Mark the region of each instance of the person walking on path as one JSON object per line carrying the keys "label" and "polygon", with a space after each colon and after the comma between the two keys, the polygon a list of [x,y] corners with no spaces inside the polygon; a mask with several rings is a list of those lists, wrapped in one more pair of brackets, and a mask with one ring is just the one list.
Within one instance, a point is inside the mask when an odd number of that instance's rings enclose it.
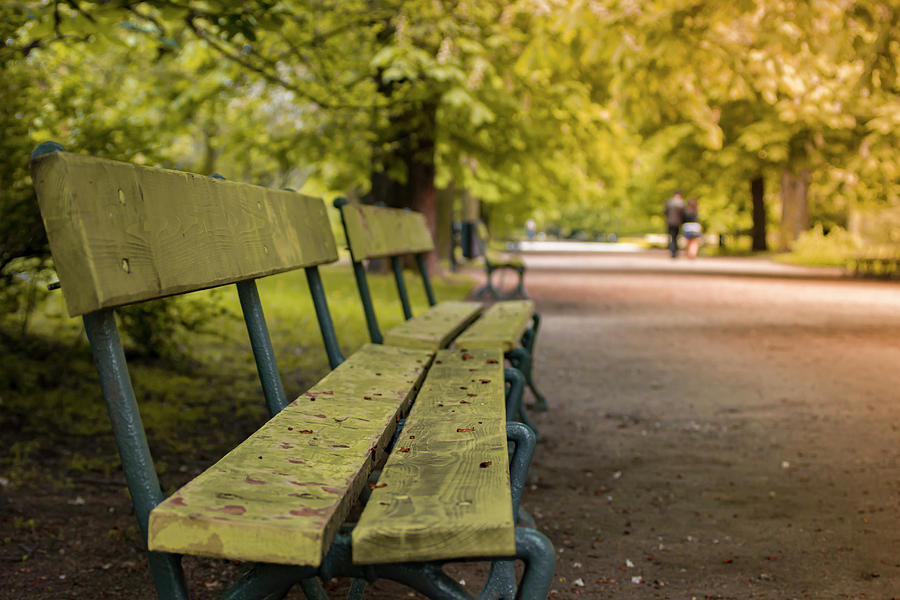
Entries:
{"label": "person walking on path", "polygon": [[696,198],[690,198],[682,213],[682,232],[687,241],[686,250],[686,254],[689,259],[693,259],[697,257],[702,229],[698,217],[698,203]]}
{"label": "person walking on path", "polygon": [[685,204],[680,190],[676,190],[671,198],[668,199],[665,204],[665,214],[668,228],[669,242],[669,248],[672,258],[676,258],[678,251],[678,236],[683,220],[683,213]]}

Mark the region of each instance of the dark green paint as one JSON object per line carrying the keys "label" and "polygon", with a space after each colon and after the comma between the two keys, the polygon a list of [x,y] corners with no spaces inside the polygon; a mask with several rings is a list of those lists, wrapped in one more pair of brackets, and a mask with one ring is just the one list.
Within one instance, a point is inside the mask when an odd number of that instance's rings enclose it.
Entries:
{"label": "dark green paint", "polygon": [[329,362],[330,368],[334,369],[345,361],[340,349],[335,330],[328,306],[321,277],[317,267],[307,267],[305,270],[308,284],[313,301],[319,325]]}
{"label": "dark green paint", "polygon": [[255,281],[249,280],[236,283],[241,306],[265,399],[270,416],[274,416],[288,405],[282,382],[275,359],[272,345]]}
{"label": "dark green paint", "polygon": [[400,258],[396,256],[391,256],[390,261],[403,311],[404,319],[408,320],[412,318],[412,314],[411,307],[403,275],[403,271]]}
{"label": "dark green paint", "polygon": [[426,295],[430,306],[435,306],[437,303],[434,292],[432,287],[427,269],[425,258],[425,254],[420,253],[415,255],[416,262],[422,278]]}
{"label": "dark green paint", "polygon": [[[151,510],[162,501],[163,497],[146,438],[116,324],[113,310],[107,309],[84,315],[83,319],[113,430],[142,537],[143,543],[146,548],[149,516]],[[188,598],[180,557],[175,554],[148,552],[148,561],[160,598],[179,600]]]}

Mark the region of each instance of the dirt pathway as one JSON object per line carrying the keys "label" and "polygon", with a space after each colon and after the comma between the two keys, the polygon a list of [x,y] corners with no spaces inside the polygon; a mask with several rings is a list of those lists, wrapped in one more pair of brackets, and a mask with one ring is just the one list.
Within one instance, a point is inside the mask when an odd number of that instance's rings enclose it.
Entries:
{"label": "dirt pathway", "polygon": [[554,597],[628,598],[900,598],[900,285],[809,277],[810,271],[768,267],[764,261],[672,261],[661,254],[580,256],[530,255],[527,286],[544,316],[535,374],[554,408],[536,418],[546,440],[538,449],[534,471],[538,478],[524,502],[559,550]]}

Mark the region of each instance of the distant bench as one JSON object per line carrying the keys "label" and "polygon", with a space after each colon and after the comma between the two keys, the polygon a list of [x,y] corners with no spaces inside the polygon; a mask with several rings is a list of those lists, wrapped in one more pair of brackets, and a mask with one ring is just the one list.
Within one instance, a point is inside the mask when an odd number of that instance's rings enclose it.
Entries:
{"label": "distant bench", "polygon": [[[494,299],[529,298],[524,286],[524,279],[526,267],[523,261],[519,256],[511,255],[504,255],[494,251],[490,246],[490,237],[487,226],[479,220],[476,227],[476,237],[484,262],[486,274],[486,283],[474,293],[475,298],[487,295]],[[512,271],[516,278],[515,287],[509,292],[504,292],[502,287],[494,283],[494,273],[501,275],[508,271]]]}
{"label": "distant bench", "polygon": [[849,268],[856,276],[862,277],[894,278],[900,276],[900,250],[892,247],[873,247],[860,252],[850,260]]}
{"label": "distant bench", "polygon": [[[531,299],[499,301],[486,308],[481,302],[461,301],[436,301],[424,256],[434,249],[434,243],[423,215],[414,211],[351,203],[341,198],[334,202],[340,211],[371,342],[414,348],[440,349],[450,346],[457,348],[500,348],[514,368],[521,373],[536,399],[536,408],[547,408],[546,399],[533,383],[532,369],[535,343],[541,319]],[[381,332],[366,278],[365,261],[378,258],[389,258],[405,322],[386,332]],[[413,316],[403,273],[403,260],[407,257],[415,261],[430,308],[417,315]],[[536,431],[524,410],[519,407],[520,417]]]}
{"label": "distant bench", "polygon": [[[449,560],[493,560],[493,566],[481,598],[546,598],[553,572],[554,550],[541,533],[513,525],[535,441],[527,426],[506,422],[502,349],[421,349],[369,344],[344,360],[331,319],[317,266],[338,260],[336,247],[323,202],[299,194],[65,153],[57,144],[41,144],[31,157],[32,177],[69,314],[83,317],[148,558],[159,598],[187,598],[180,554],[209,556],[255,563],[249,573],[233,585],[223,598],[279,598],[297,582],[311,599],[325,597],[316,577],[352,576],[355,595],[368,579],[391,578],[434,598],[471,598],[440,566]],[[150,454],[115,322],[114,307],[235,282],[271,420],[212,466],[164,501]],[[332,372],[292,402],[287,402],[255,283],[258,277],[305,268]],[[365,505],[358,523],[343,523],[360,498]],[[526,566],[518,590],[512,560],[522,559]]]}

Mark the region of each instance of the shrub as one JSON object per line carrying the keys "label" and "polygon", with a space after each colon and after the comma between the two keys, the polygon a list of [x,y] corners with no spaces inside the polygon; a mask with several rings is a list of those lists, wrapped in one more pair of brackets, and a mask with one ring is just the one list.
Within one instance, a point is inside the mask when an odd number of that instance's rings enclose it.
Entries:
{"label": "shrub", "polygon": [[847,262],[860,249],[860,243],[853,235],[840,227],[833,227],[826,235],[821,225],[817,225],[812,229],[802,233],[794,244],[790,253],[782,256],[780,260],[795,264],[814,266],[845,266]]}

